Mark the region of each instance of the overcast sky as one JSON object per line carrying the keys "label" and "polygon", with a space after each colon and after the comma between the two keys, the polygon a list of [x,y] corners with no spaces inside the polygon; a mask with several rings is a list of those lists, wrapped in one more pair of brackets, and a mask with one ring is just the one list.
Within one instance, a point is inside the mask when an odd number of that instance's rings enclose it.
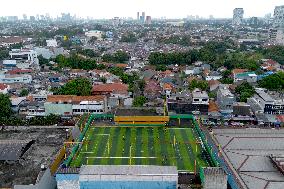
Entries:
{"label": "overcast sky", "polygon": [[157,18],[159,17],[176,18],[183,18],[189,15],[198,15],[204,17],[208,17],[212,15],[216,18],[228,18],[232,17],[233,8],[242,7],[245,11],[245,17],[250,17],[254,16],[263,17],[265,14],[273,12],[275,6],[284,5],[284,0],[1,0],[0,13],[1,16],[11,16],[16,15],[21,17],[24,13],[28,15],[44,14],[48,13],[53,16],[59,15],[63,12],[69,12],[73,15],[75,14],[78,16],[85,17],[89,16],[95,18],[111,18],[115,16],[122,17],[131,17],[135,18],[137,11],[145,11],[147,15]]}

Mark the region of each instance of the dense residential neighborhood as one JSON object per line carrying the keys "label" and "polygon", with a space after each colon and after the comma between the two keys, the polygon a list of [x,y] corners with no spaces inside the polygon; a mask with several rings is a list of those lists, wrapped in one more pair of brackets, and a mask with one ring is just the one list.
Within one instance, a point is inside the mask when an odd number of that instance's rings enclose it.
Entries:
{"label": "dense residential neighborhood", "polygon": [[[264,188],[279,189],[284,188],[283,148],[284,106],[284,6],[276,6],[272,16],[244,18],[244,8],[237,8],[232,11],[234,17],[226,19],[202,18],[191,16],[181,19],[152,18],[144,12],[137,12],[137,19],[129,18],[98,19],[82,18],[63,13],[55,18],[48,15],[24,16],[22,20],[15,16],[0,16],[0,187],[20,189],[35,188],[41,189],[110,188],[206,188],[211,189]],[[262,160],[252,161],[252,155],[256,159],[261,156]],[[251,167],[246,164],[251,157]],[[264,181],[258,184],[257,178]],[[263,163],[266,167],[258,168]],[[257,175],[260,171],[264,175]]]}

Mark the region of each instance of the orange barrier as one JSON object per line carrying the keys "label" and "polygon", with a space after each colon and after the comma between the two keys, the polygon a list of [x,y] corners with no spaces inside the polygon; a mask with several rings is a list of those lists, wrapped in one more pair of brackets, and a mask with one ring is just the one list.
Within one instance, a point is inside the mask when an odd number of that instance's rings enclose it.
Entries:
{"label": "orange barrier", "polygon": [[[65,158],[66,154],[66,149],[68,145],[69,147],[69,144],[64,144],[62,148],[60,150],[56,157],[50,166],[50,169],[51,175],[54,175],[59,167],[63,159]],[[72,136],[70,136],[68,140],[67,141],[67,142],[71,142],[72,140]]]}
{"label": "orange barrier", "polygon": [[169,120],[169,116],[115,116],[114,119],[115,122],[168,122]]}

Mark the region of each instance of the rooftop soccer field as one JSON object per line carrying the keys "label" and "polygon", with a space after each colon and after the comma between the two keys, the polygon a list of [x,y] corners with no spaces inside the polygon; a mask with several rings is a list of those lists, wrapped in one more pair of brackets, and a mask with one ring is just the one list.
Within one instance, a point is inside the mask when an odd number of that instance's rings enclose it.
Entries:
{"label": "rooftop soccer field", "polygon": [[195,168],[195,159],[197,170],[199,166],[204,167],[210,166],[202,157],[202,150],[201,145],[196,143],[197,141],[192,128],[187,128],[138,128],[130,127],[132,128],[120,127],[97,127],[91,126],[88,130],[83,141],[82,147],[71,162],[71,167],[79,167],[82,165],[166,165],[177,166],[178,170],[194,172]]}

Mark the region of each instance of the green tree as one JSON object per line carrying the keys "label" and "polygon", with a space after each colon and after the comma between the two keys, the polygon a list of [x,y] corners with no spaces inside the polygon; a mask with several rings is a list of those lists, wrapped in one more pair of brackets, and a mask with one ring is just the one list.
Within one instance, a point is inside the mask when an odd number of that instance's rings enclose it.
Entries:
{"label": "green tree", "polygon": [[259,84],[260,86],[269,90],[284,90],[284,72],[279,72],[275,74],[273,74],[264,78],[260,81],[259,80]]}
{"label": "green tree", "polygon": [[8,95],[2,94],[0,94],[0,110],[1,108],[0,114],[0,118],[7,118],[11,116],[12,115],[11,102]]}
{"label": "green tree", "polygon": [[45,58],[41,55],[38,56],[39,64],[42,65],[47,65],[49,62],[49,60]]}
{"label": "green tree", "polygon": [[131,32],[124,34],[121,36],[120,42],[123,42],[132,43],[137,41],[137,38],[134,33],[129,33]]}
{"label": "green tree", "polygon": [[110,54],[105,54],[102,56],[102,60],[105,62],[121,63],[123,63],[129,60],[130,56],[124,51],[119,51],[121,50],[117,51],[113,54],[112,55]]}
{"label": "green tree", "polygon": [[104,77],[100,77],[99,80],[104,83],[108,82],[106,81],[108,80]]}
{"label": "green tree", "polygon": [[21,97],[28,96],[29,92],[27,89],[22,89],[19,95]]}
{"label": "green tree", "polygon": [[133,107],[142,107],[146,102],[146,97],[142,96],[137,96],[139,97],[135,97],[133,101]]}
{"label": "green tree", "polygon": [[236,87],[235,91],[239,96],[240,101],[242,102],[246,102],[248,98],[252,97],[255,93],[255,91],[254,87],[253,87],[247,82],[245,82],[240,85]]}
{"label": "green tree", "polygon": [[1,48],[0,51],[0,60],[3,60],[9,57],[9,50],[5,48]]}
{"label": "green tree", "polygon": [[69,95],[86,96],[90,96],[92,91],[92,85],[90,81],[88,79],[84,78],[79,78],[72,80],[67,83],[56,91],[55,93],[59,95]]}
{"label": "green tree", "polygon": [[282,64],[283,66],[284,62],[284,47],[282,46],[274,46],[264,49],[260,49],[259,51],[263,54],[265,58],[269,58],[274,60]]}
{"label": "green tree", "polygon": [[146,83],[144,79],[138,81],[138,86],[141,91],[144,91],[144,89],[146,85]]}
{"label": "green tree", "polygon": [[156,69],[154,70],[159,71],[166,71],[167,69],[166,65],[156,65]]}
{"label": "green tree", "polygon": [[201,90],[205,91],[207,90],[209,86],[207,81],[199,81],[195,79],[193,79],[189,84],[189,89],[192,91],[197,88],[201,89]]}

